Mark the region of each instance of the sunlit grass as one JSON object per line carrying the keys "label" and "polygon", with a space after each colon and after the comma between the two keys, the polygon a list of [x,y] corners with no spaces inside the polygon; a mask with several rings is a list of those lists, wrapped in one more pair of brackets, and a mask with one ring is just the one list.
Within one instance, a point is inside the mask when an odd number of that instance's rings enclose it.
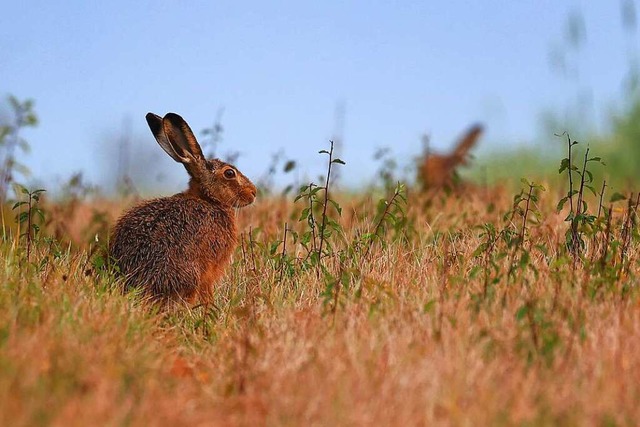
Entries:
{"label": "sunlit grass", "polygon": [[[513,214],[513,191],[488,187],[463,190],[450,195],[409,193],[406,205],[372,238],[381,214],[378,198],[363,194],[335,199],[343,205],[341,217],[333,208],[327,212],[337,222],[321,270],[300,241],[310,224],[299,219],[306,200],[267,198],[240,213],[241,243],[209,306],[179,307],[160,313],[133,295],[121,295],[115,278],[101,267],[101,237],[53,247],[47,238],[60,221],[77,236],[87,236],[80,229],[97,227],[83,204],[50,222],[34,240],[34,249],[27,260],[25,242],[14,229],[8,230],[1,245],[0,296],[0,425],[458,425],[633,425],[640,415],[640,318],[638,284],[638,233],[635,224],[624,260],[621,255],[627,201],[616,202],[612,211],[608,255],[603,255],[606,221],[593,231],[583,230],[588,245],[575,262],[566,246],[566,210],[557,215],[556,204],[566,189],[551,185],[529,209],[538,213],[539,221],[530,213],[521,242],[522,215]],[[99,205],[111,221],[126,204]],[[286,249],[281,246],[285,222],[289,227]],[[501,236],[494,240],[487,234],[488,224]],[[58,212],[49,205],[45,210],[50,217]]]}

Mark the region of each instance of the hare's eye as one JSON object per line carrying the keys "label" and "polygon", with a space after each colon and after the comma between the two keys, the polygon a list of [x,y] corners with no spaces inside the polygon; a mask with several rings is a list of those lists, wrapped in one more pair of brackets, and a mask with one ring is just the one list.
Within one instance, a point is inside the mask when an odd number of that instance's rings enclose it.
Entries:
{"label": "hare's eye", "polygon": [[224,172],[224,177],[228,179],[233,179],[236,175],[235,171],[232,169],[226,169]]}

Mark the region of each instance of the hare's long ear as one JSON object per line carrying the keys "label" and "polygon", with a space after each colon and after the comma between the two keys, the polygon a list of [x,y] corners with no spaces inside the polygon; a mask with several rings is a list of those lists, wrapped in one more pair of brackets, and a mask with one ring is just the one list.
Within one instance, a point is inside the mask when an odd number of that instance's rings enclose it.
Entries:
{"label": "hare's long ear", "polygon": [[182,163],[189,163],[191,160],[202,161],[206,160],[199,144],[190,128],[184,119],[176,113],[168,113],[163,118],[162,122],[164,133],[178,155],[180,150],[190,161]]}
{"label": "hare's long ear", "polygon": [[163,126],[162,118],[150,112],[146,116],[147,122],[157,142],[169,156],[177,162],[183,163],[190,161],[182,152],[179,147],[175,147],[171,144],[164,131]]}
{"label": "hare's long ear", "polygon": [[457,157],[462,159],[475,144],[482,133],[483,129],[482,125],[476,124],[469,129],[459,141],[457,145],[453,154]]}

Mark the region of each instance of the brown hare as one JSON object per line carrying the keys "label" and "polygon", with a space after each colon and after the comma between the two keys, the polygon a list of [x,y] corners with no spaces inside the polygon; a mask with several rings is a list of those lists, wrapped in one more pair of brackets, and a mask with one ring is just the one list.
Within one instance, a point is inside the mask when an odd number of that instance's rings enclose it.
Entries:
{"label": "brown hare", "polygon": [[256,188],[253,183],[233,166],[217,159],[207,160],[187,123],[176,113],[168,113],[162,118],[152,113],[147,113],[146,120],[157,142],[172,159],[183,164],[190,176],[188,189],[182,193],[143,202],[122,215],[112,231],[109,248],[110,255],[125,278],[125,289],[140,288],[148,296],[155,300],[165,302],[182,300],[192,304],[197,298],[204,302],[209,300],[215,283],[221,276],[237,244],[236,208],[243,207],[252,203],[256,196]]}
{"label": "brown hare", "polygon": [[454,151],[448,155],[427,153],[419,166],[418,175],[418,180],[424,189],[438,189],[455,184],[455,171],[458,166],[467,164],[469,151],[476,143],[483,131],[482,125],[475,125],[470,128],[458,142]]}

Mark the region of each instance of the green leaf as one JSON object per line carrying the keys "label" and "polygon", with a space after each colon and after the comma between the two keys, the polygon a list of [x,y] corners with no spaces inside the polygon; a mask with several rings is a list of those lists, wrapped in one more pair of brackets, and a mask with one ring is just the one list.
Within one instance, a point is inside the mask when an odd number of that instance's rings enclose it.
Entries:
{"label": "green leaf", "polygon": [[625,200],[628,198],[622,194],[618,192],[616,192],[611,196],[610,201],[611,203],[616,202],[621,200]]}
{"label": "green leaf", "polygon": [[528,252],[523,252],[523,253],[519,261],[519,266],[521,269],[525,267],[529,264],[530,258],[530,256]]}
{"label": "green leaf", "polygon": [[29,217],[29,216],[28,212],[21,212],[16,218],[16,222],[17,222],[21,224],[27,221]]}
{"label": "green leaf", "polygon": [[332,227],[332,228],[340,230],[340,226],[337,221],[327,216],[326,221],[326,225]]}
{"label": "green leaf", "polygon": [[472,255],[472,257],[477,257],[486,251],[488,244],[487,242],[483,242],[475,249]]}
{"label": "green leaf", "polygon": [[99,269],[100,269],[105,266],[105,261],[103,257],[101,256],[96,256],[93,260],[92,265],[93,263],[94,268]]}
{"label": "green leaf", "polygon": [[273,242],[270,247],[270,255],[273,256],[276,252],[278,248],[281,243],[280,241],[275,241],[277,242]]}
{"label": "green leaf", "polygon": [[585,170],[586,175],[587,173],[588,179],[587,177],[587,182],[593,182],[593,175],[589,170]]}
{"label": "green leaf", "polygon": [[308,206],[301,211],[301,214],[298,220],[298,221],[302,221],[308,218],[309,214],[309,212],[310,208]]}
{"label": "green leaf", "polygon": [[338,213],[338,214],[340,217],[342,213],[342,209],[340,205],[335,201],[331,199],[327,200],[332,204]]}
{"label": "green leaf", "polygon": [[309,192],[309,196],[311,197],[314,196],[320,191],[325,189],[325,187],[315,187]]}
{"label": "green leaf", "polygon": [[306,247],[310,242],[312,237],[311,232],[305,232],[301,237],[300,242],[302,245]]}
{"label": "green leaf", "polygon": [[529,311],[529,306],[525,304],[526,305],[522,305],[516,312],[516,314],[515,316],[517,320],[521,320],[526,316]]}
{"label": "green leaf", "polygon": [[435,299],[431,299],[424,304],[423,311],[424,313],[428,313],[434,309],[436,304],[436,300]]}
{"label": "green leaf", "polygon": [[563,208],[566,203],[569,199],[569,197],[565,197],[561,199],[560,200],[557,205],[556,210],[558,212],[560,212]]}
{"label": "green leaf", "polygon": [[294,160],[290,160],[286,162],[283,169],[284,172],[287,173],[293,170],[296,166],[296,162]]}
{"label": "green leaf", "polygon": [[336,163],[338,164],[345,165],[346,163],[342,160],[338,158],[337,158],[333,160],[332,163]]}
{"label": "green leaf", "polygon": [[568,158],[564,158],[563,160],[562,158],[561,164],[559,170],[559,174],[560,174],[569,167],[569,160]]}
{"label": "green leaf", "polygon": [[471,279],[475,278],[482,269],[482,266],[478,265],[476,265],[470,270],[469,274],[469,278]]}
{"label": "green leaf", "polygon": [[285,187],[282,192],[282,195],[286,195],[285,196],[291,192],[293,188],[293,185],[290,184]]}

